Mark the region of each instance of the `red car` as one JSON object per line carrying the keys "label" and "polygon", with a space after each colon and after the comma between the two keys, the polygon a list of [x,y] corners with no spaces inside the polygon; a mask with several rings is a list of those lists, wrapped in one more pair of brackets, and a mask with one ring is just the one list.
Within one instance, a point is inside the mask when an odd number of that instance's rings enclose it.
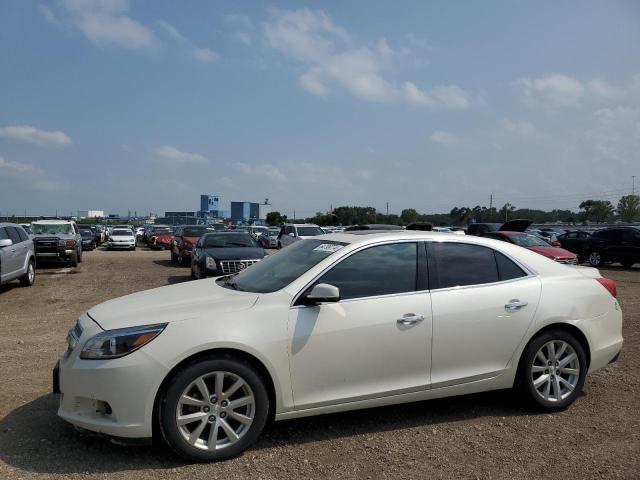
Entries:
{"label": "red car", "polygon": [[171,247],[171,261],[176,262],[184,266],[187,266],[191,264],[191,256],[193,248],[198,241],[200,237],[206,233],[217,232],[216,228],[202,225],[182,225],[184,226],[179,226],[174,235]]}
{"label": "red car", "polygon": [[155,249],[166,249],[170,248],[173,236],[173,228],[166,226],[154,226],[151,231],[147,236],[147,244],[150,248]]}
{"label": "red car", "polygon": [[559,263],[576,265],[578,261],[576,254],[559,247],[559,242],[555,242],[558,246],[551,245],[533,235],[521,232],[501,231],[483,233],[483,237],[493,238],[518,245],[538,253]]}

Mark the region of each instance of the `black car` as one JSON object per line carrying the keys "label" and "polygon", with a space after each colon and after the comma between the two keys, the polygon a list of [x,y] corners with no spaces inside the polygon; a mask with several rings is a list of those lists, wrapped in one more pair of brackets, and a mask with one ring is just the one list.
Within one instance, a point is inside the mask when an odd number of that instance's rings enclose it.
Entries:
{"label": "black car", "polygon": [[366,224],[362,225],[355,225],[345,228],[345,232],[355,231],[374,230],[402,230],[402,227],[397,225],[379,224]]}
{"label": "black car", "polygon": [[97,226],[93,224],[89,225],[81,224],[79,224],[78,227],[81,230],[89,230],[91,231],[95,241],[96,245],[99,245],[101,242],[101,231],[99,231]]}
{"label": "black car", "polygon": [[219,232],[206,234],[201,237],[193,250],[191,265],[191,277],[200,279],[210,276],[233,274],[251,266],[264,258],[265,252],[252,235],[247,232]]}
{"label": "black car", "polygon": [[82,238],[81,242],[83,251],[90,250],[95,250],[97,243],[94,232],[90,229],[82,229],[81,227],[80,232]]}
{"label": "black car", "polygon": [[486,233],[498,231],[506,231],[523,232],[533,223],[529,220],[518,219],[500,223],[473,223],[469,224],[465,234],[480,236]]}
{"label": "black car", "polygon": [[562,248],[578,255],[579,260],[585,259],[585,251],[588,239],[591,237],[590,233],[583,231],[570,231],[557,236],[557,239],[560,243]]}
{"label": "black car", "polygon": [[586,243],[585,255],[591,266],[596,267],[600,267],[606,262],[618,262],[626,267],[630,267],[636,263],[640,263],[640,229],[632,227],[613,227],[599,230],[593,233]]}

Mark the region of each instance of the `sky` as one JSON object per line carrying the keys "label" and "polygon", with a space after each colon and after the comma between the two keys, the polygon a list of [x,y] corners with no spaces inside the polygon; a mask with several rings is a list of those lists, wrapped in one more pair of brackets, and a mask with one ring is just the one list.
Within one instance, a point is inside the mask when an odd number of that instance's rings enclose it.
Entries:
{"label": "sky", "polygon": [[640,1],[420,1],[271,1],[53,0],[49,1],[5,0],[0,2],[0,212],[52,215],[95,209],[119,214],[198,210],[200,193],[220,194],[225,211],[231,201],[271,201],[275,210],[302,218],[341,205],[371,206],[397,214],[406,207],[423,212],[448,212],[453,206],[468,206],[511,203],[517,207],[576,209],[587,197],[613,201],[631,192],[633,174],[640,192]]}

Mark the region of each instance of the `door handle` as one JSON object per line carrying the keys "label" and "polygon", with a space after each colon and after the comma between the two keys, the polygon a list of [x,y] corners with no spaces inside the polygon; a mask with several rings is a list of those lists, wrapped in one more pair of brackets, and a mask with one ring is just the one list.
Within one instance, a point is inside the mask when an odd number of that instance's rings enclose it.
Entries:
{"label": "door handle", "polygon": [[414,325],[424,320],[424,316],[422,315],[418,315],[411,313],[407,314],[403,314],[402,318],[397,319],[397,323],[403,325]]}
{"label": "door handle", "polygon": [[519,310],[527,306],[528,302],[524,301],[520,301],[517,299],[512,299],[506,304],[505,305],[505,310],[509,312],[511,312]]}

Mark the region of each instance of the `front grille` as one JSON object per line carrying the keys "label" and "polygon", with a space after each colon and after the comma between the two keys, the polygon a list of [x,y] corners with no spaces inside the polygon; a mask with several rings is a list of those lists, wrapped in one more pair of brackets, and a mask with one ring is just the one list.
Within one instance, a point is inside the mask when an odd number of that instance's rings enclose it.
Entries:
{"label": "front grille", "polygon": [[38,238],[34,239],[34,248],[36,254],[56,254],[58,251],[58,239],[54,237],[52,238]]}
{"label": "front grille", "polygon": [[252,265],[260,261],[260,259],[252,259],[250,260],[224,260],[220,261],[220,265],[223,273],[226,274],[236,273],[247,268]]}
{"label": "front grille", "polygon": [[558,263],[570,265],[577,265],[578,262],[576,258],[572,258],[574,259],[556,259],[555,261]]}

